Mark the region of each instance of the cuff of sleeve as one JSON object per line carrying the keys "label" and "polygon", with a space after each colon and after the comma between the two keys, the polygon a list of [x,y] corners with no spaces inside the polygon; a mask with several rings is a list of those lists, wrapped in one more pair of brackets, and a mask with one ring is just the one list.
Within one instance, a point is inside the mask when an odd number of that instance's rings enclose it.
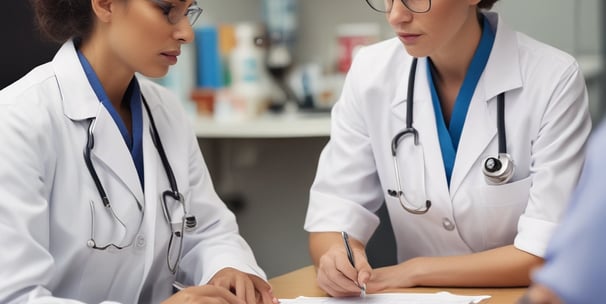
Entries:
{"label": "cuff of sleeve", "polygon": [[210,261],[205,265],[218,265],[207,271],[205,271],[203,276],[201,280],[198,285],[202,285],[206,284],[214,277],[216,273],[225,268],[233,268],[245,273],[255,275],[267,281],[267,277],[261,268],[253,262],[248,262],[237,257],[232,255],[222,255],[218,256]]}
{"label": "cuff of sleeve", "polygon": [[309,232],[324,232],[331,231],[338,232],[345,231],[352,237],[366,245],[378,226],[380,221],[378,216],[361,205],[352,201],[344,200],[338,197],[315,192],[310,192],[310,201],[305,222],[304,229]]}
{"label": "cuff of sleeve", "polygon": [[545,256],[548,243],[557,225],[557,223],[547,221],[522,215],[518,223],[518,233],[514,241],[514,246],[519,249],[542,258]]}

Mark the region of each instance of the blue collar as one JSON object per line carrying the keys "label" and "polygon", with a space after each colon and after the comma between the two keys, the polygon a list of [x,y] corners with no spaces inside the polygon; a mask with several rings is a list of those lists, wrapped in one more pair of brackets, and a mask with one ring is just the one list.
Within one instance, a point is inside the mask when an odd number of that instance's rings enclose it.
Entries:
{"label": "blue collar", "polygon": [[448,129],[447,129],[442,111],[439,97],[434,84],[430,60],[427,61],[428,79],[430,87],[437,126],[439,140],[448,184],[451,178],[457,151],[465,120],[472,98],[480,78],[485,68],[489,58],[495,38],[495,34],[490,25],[486,17],[482,16],[482,22],[483,26],[481,39],[473,57],[460,90],[456,99],[455,104]]}

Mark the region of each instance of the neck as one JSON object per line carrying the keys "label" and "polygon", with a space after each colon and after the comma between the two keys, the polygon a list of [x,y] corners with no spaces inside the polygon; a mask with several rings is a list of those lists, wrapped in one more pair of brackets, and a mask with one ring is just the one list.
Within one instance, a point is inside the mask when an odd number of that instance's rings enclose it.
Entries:
{"label": "neck", "polygon": [[462,83],[465,77],[466,73],[481,39],[482,29],[480,19],[474,9],[474,11],[464,24],[458,34],[453,37],[453,39],[442,48],[430,56],[435,72],[434,76],[438,83]]}
{"label": "neck", "polygon": [[98,35],[93,34],[90,39],[83,41],[80,47],[80,50],[92,67],[100,81],[102,86],[111,102],[116,109],[120,108],[125,93],[135,73],[128,70],[115,55],[108,46],[102,39],[97,39]]}

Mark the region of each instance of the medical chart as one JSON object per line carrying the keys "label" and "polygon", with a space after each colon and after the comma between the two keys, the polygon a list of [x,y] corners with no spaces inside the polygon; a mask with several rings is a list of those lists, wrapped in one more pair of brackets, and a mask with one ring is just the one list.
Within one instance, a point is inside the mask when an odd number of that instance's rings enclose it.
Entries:
{"label": "medical chart", "polygon": [[300,297],[293,299],[280,299],[280,304],[368,304],[437,304],[472,304],[481,303],[482,301],[491,298],[487,295],[469,296],[456,295],[448,292],[439,292],[437,293],[393,293],[371,294],[364,297],[351,297],[343,298],[321,297]]}

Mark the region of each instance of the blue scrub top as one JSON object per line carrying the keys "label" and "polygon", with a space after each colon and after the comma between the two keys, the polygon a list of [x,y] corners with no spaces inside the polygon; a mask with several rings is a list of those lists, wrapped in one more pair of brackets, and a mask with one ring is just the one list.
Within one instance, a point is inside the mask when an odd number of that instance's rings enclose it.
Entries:
{"label": "blue scrub top", "polygon": [[431,92],[439,139],[448,186],[451,178],[459,142],[470,103],[481,75],[487,63],[495,39],[495,35],[486,17],[482,17],[482,22],[483,26],[481,39],[473,57],[460,90],[455,101],[455,104],[448,128],[446,126],[445,120],[442,112],[440,100],[434,83],[430,57],[427,61],[428,79]]}
{"label": "blue scrub top", "polygon": [[136,168],[142,189],[144,189],[144,173],[143,162],[142,139],[142,130],[143,126],[142,119],[142,97],[139,85],[135,77],[131,81],[127,89],[123,98],[122,103],[128,102],[131,111],[132,131],[132,139],[123,120],[109,99],[96,74],[89,62],[82,53],[78,50],[78,57],[85,72],[88,80],[99,100],[108,111],[119,129],[126,145],[130,152]]}

